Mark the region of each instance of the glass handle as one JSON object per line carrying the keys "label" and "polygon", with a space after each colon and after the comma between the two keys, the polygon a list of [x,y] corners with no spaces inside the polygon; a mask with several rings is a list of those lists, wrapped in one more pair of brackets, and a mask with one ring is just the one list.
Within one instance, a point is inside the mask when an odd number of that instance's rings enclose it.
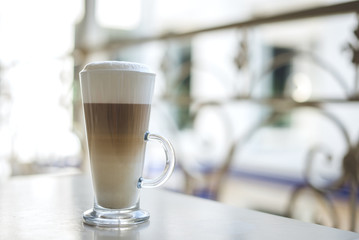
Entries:
{"label": "glass handle", "polygon": [[152,179],[146,179],[141,177],[138,182],[137,187],[140,188],[154,188],[159,186],[163,184],[168,180],[172,173],[174,169],[175,163],[175,157],[174,150],[170,142],[165,138],[159,135],[150,133],[151,132],[146,132],[144,138],[145,141],[151,141],[153,140],[160,143],[162,146],[164,150],[166,158],[166,164],[164,170],[161,175],[156,178]]}

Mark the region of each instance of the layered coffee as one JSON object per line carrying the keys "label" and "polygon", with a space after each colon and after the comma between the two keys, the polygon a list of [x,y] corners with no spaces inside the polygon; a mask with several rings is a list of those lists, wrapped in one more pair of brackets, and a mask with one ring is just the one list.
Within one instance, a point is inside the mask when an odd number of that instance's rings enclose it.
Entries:
{"label": "layered coffee", "polygon": [[148,125],[150,113],[150,104],[117,104],[95,103],[84,103],[84,109],[88,142],[89,152],[91,160],[92,171],[97,201],[100,206],[107,208],[118,209],[127,208],[135,205],[139,198],[138,194],[137,183],[141,175],[143,168],[143,160],[145,152],[145,147],[144,134],[148,129]]}
{"label": "layered coffee", "polygon": [[122,62],[98,62],[87,65],[81,73],[81,88],[84,110],[89,153],[93,183],[97,204],[102,207],[113,209],[122,209],[134,207],[138,203],[139,195],[137,184],[142,173],[145,150],[145,143],[144,136],[148,128],[151,100],[154,86],[155,76],[145,65]]}
{"label": "layered coffee", "polygon": [[[89,154],[95,197],[94,206],[83,213],[83,221],[87,224],[102,227],[123,227],[127,228],[147,221],[150,216],[148,212],[140,208],[140,198],[139,193],[141,188],[155,188],[166,182],[173,172],[175,165],[175,156],[172,144],[165,138],[160,135],[148,132],[148,128],[152,97],[154,90],[155,76],[145,64],[111,61],[88,63],[80,73],[80,80],[86,130],[86,136]],[[149,179],[142,177],[145,151],[147,141],[152,141],[161,144],[165,154],[165,168],[158,177]]]}

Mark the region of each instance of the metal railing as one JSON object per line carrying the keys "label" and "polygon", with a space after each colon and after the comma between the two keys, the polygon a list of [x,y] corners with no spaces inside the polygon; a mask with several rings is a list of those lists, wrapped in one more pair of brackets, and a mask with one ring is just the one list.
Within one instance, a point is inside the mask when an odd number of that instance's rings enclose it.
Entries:
{"label": "metal railing", "polygon": [[[355,75],[353,82],[354,89],[350,88],[345,80],[332,68],[330,64],[311,52],[296,51],[279,55],[272,59],[268,67],[262,74],[272,72],[300,55],[305,55],[331,75],[341,89],[344,94],[344,98],[324,98],[298,102],[285,96],[275,97],[257,97],[253,95],[253,90],[260,84],[259,80],[252,80],[246,92],[218,100],[199,100],[189,94],[173,97],[171,90],[160,96],[160,101],[169,102],[178,106],[191,106],[190,119],[194,120],[200,110],[207,106],[223,106],[229,102],[246,101],[263,105],[271,109],[270,113],[255,124],[243,134],[232,141],[220,166],[211,170],[209,174],[202,174],[213,199],[217,196],[235,158],[235,154],[256,131],[262,127],[270,125],[277,121],[284,114],[295,109],[306,107],[313,109],[336,126],[343,137],[347,151],[342,160],[342,174],[336,181],[325,187],[319,187],[312,183],[311,176],[312,167],[317,153],[324,153],[329,163],[333,155],[321,146],[314,146],[308,150],[305,162],[305,184],[297,187],[293,192],[285,214],[292,217],[294,205],[304,188],[314,192],[323,203],[331,216],[334,227],[338,227],[338,214],[334,205],[328,196],[339,189],[346,186],[350,189],[348,204],[350,223],[350,230],[356,230],[357,208],[357,199],[359,183],[359,142],[353,143],[349,136],[348,130],[336,116],[326,110],[323,106],[329,103],[336,104],[359,104],[359,26],[354,32],[355,42],[347,44],[352,54],[352,62]],[[255,28],[261,25],[276,23],[276,24],[295,20],[324,17],[342,14],[359,14],[359,0],[326,6],[321,6],[307,9],[268,16],[261,16],[249,20],[223,25],[183,32],[166,34],[155,36],[148,36],[129,38],[119,37],[98,45],[89,47],[78,42],[74,51],[75,63],[75,82],[79,70],[87,62],[88,56],[95,52],[107,52],[112,53],[133,46],[153,42],[163,42],[177,40],[190,39],[201,34],[231,29],[236,29],[245,32],[249,29]],[[184,192],[192,193],[197,180],[196,176],[180,162],[179,166],[185,175],[186,185]],[[249,44],[245,36],[240,44],[241,48],[238,54],[236,63],[239,70],[245,68],[245,62],[249,61],[246,53]],[[87,1],[87,15],[94,11],[91,6],[92,1]],[[80,32],[84,33],[84,25],[90,16],[86,16]],[[80,105],[75,102],[75,112],[79,111]],[[75,122],[80,120],[75,118]]]}

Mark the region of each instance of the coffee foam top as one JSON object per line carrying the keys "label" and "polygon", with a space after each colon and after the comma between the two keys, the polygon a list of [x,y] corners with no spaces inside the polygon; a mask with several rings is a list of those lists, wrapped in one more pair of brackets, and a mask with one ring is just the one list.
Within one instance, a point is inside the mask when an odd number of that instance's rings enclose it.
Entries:
{"label": "coffee foam top", "polygon": [[147,65],[140,63],[129,62],[121,61],[101,61],[99,62],[93,62],[86,65],[82,71],[82,72],[87,71],[110,70],[127,71],[131,71],[145,73],[154,74]]}
{"label": "coffee foam top", "polygon": [[104,62],[95,62],[87,64],[80,73],[80,78],[82,97],[84,103],[119,103],[142,104],[151,104],[155,79],[155,75],[148,66],[138,63],[111,61],[106,61]]}

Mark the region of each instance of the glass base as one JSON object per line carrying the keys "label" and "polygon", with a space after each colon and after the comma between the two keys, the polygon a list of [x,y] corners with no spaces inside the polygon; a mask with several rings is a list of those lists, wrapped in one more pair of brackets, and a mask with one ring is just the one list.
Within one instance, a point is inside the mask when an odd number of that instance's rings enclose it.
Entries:
{"label": "glass base", "polygon": [[94,226],[103,227],[129,227],[146,222],[150,217],[149,213],[141,209],[121,210],[115,209],[117,210],[99,209],[94,208],[88,210],[83,213],[83,220],[86,224]]}

